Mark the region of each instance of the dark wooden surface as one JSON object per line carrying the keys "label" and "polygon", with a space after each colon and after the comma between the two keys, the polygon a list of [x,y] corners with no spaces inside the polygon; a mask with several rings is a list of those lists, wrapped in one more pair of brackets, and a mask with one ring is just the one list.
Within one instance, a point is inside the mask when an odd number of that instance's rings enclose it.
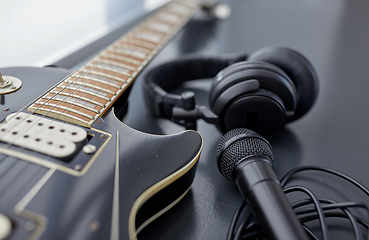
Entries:
{"label": "dark wooden surface", "polygon": [[[369,1],[294,1],[290,0],[268,1],[235,0],[228,2],[232,9],[232,15],[228,20],[215,22],[207,21],[200,17],[194,20],[150,63],[149,68],[168,60],[180,57],[184,54],[193,52],[213,54],[232,53],[241,51],[251,53],[264,46],[273,45],[290,47],[302,53],[311,61],[319,76],[320,88],[316,104],[304,117],[288,125],[281,132],[267,137],[273,146],[276,173],[280,177],[296,166],[313,165],[328,167],[342,172],[353,177],[369,188],[369,159],[368,155],[369,117],[368,105],[369,103],[367,66],[369,62],[369,16],[367,12]],[[220,174],[216,166],[216,148],[221,135],[215,127],[200,120],[198,124],[198,130],[204,138],[204,146],[192,190],[185,199],[169,212],[153,223],[138,236],[143,239],[225,239],[232,215],[241,201],[241,197],[236,188],[230,185]],[[309,187],[317,196],[335,199],[339,201],[355,201],[369,203],[369,199],[335,177],[311,172],[299,176],[295,183]],[[142,74],[133,87],[126,124],[142,131],[161,134],[167,134],[180,131],[182,128],[168,121],[150,116],[144,105],[141,86]],[[197,104],[207,105],[210,81],[200,81],[182,87],[195,90]],[[353,239],[352,230],[348,224],[340,225],[334,220],[330,220],[332,239]]]}

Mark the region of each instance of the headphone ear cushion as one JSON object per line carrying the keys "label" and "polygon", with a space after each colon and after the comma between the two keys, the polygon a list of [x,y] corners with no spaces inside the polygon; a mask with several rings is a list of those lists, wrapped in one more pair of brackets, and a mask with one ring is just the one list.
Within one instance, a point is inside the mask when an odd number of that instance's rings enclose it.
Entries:
{"label": "headphone ear cushion", "polygon": [[284,107],[283,101],[274,93],[264,89],[260,89],[254,93],[241,95],[231,100],[224,108],[224,109],[218,117],[219,121],[218,122],[217,127],[222,133],[227,132],[233,129],[242,127],[254,130],[265,134],[279,130],[282,128],[286,121],[286,110]]}
{"label": "headphone ear cushion", "polygon": [[209,101],[211,109],[218,117],[218,129],[224,132],[240,127],[246,127],[264,133],[274,131],[280,129],[289,117],[293,115],[297,101],[297,93],[294,84],[283,70],[269,63],[263,62],[240,62],[227,67],[218,74],[215,79],[209,95]]}
{"label": "headphone ear cushion", "polygon": [[[211,108],[217,116],[222,112],[215,109],[224,109],[216,107],[216,106],[219,101],[219,98],[229,91],[232,87],[241,84],[246,81],[255,80],[259,81],[260,84],[260,88],[270,91],[277,95],[282,99],[287,111],[294,112],[296,107],[297,99],[297,93],[293,83],[283,71],[277,67],[269,63],[261,62],[240,62],[229,66],[220,72],[219,72],[214,81],[209,94],[209,103]],[[222,100],[223,103],[229,102],[233,98],[238,96],[229,95],[228,101]],[[249,89],[252,91],[244,92],[246,94],[257,89]]]}
{"label": "headphone ear cushion", "polygon": [[301,54],[291,49],[280,47],[275,47],[273,46],[260,49],[249,57],[248,61],[260,61],[270,63],[278,67],[284,71],[290,78],[296,87],[298,100],[296,109],[294,114],[290,121],[296,120],[308,112],[313,105],[317,97],[319,85],[317,75],[311,63]]}

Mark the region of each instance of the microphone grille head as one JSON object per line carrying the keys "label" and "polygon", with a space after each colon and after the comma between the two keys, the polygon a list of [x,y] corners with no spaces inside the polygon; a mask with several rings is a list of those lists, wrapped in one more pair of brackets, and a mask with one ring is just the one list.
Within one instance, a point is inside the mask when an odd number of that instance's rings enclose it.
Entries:
{"label": "microphone grille head", "polygon": [[225,177],[232,183],[234,183],[233,175],[233,171],[237,165],[239,163],[244,159],[251,156],[262,156],[270,160],[274,167],[274,162],[272,150],[271,146],[267,140],[260,135],[248,129],[242,128],[238,128],[230,131],[223,136],[220,141],[217,148],[218,167],[221,174]]}

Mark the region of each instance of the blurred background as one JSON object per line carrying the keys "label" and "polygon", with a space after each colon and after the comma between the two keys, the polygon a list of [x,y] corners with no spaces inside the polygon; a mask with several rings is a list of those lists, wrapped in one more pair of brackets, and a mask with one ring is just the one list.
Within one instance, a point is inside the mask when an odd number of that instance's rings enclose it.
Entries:
{"label": "blurred background", "polygon": [[[129,22],[139,17],[144,15],[168,1],[167,0],[63,0],[1,0],[0,5],[0,67],[19,66],[43,66],[52,64],[68,56],[113,32],[116,31]],[[81,55],[78,59],[82,60],[85,55]],[[71,65],[77,61],[77,59],[71,64],[66,64]]]}

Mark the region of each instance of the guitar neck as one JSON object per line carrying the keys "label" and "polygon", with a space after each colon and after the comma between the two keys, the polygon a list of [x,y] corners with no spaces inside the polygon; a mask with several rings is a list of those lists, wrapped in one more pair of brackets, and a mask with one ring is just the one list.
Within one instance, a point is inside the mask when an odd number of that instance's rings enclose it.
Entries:
{"label": "guitar neck", "polygon": [[91,127],[94,122],[111,107],[114,102],[122,95],[133,82],[140,72],[146,65],[169,40],[174,35],[186,24],[199,8],[198,2],[193,0],[177,0],[167,4],[143,22],[120,38],[99,54],[63,80],[53,88],[42,96],[29,106],[28,111],[34,113],[86,127]]}

